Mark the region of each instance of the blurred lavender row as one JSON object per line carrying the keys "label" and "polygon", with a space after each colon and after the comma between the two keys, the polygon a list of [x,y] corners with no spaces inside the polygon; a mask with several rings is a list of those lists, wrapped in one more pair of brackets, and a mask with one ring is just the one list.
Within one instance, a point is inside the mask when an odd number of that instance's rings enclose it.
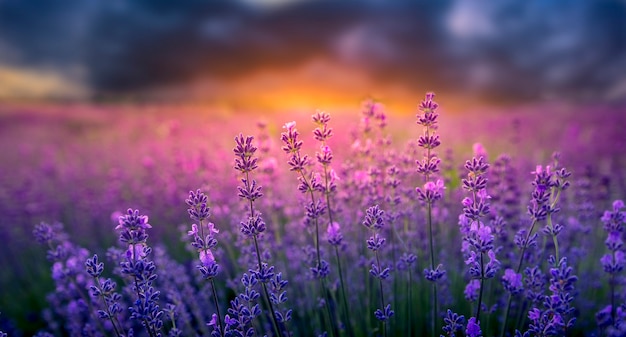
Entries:
{"label": "blurred lavender row", "polygon": [[0,209],[3,243],[0,262],[9,271],[0,277],[3,293],[0,299],[0,329],[12,336],[28,335],[115,336],[357,336],[436,335],[499,336],[624,335],[623,238],[625,181],[621,129],[626,121],[617,109],[592,107],[594,112],[570,114],[563,107],[543,106],[534,111],[500,116],[478,111],[461,116],[447,115],[430,92],[418,106],[416,120],[387,114],[380,102],[365,101],[359,119],[317,111],[308,121],[300,114],[291,115],[287,123],[251,122],[252,116],[215,116],[205,119],[196,113],[164,111],[136,115],[97,110],[87,115],[72,106],[58,118],[50,118],[45,109],[2,115],[3,170]]}

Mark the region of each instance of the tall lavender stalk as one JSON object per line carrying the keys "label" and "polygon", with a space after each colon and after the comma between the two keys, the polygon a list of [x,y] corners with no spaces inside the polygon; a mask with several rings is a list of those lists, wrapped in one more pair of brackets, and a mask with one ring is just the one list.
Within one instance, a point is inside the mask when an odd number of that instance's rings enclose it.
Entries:
{"label": "tall lavender stalk", "polygon": [[109,278],[103,281],[99,278],[104,270],[104,264],[98,260],[98,256],[93,254],[93,257],[88,259],[85,263],[85,267],[88,274],[94,278],[95,284],[90,287],[92,297],[98,297],[102,298],[105,310],[98,310],[98,316],[102,319],[108,319],[113,327],[115,334],[119,337],[121,337],[123,332],[123,328],[119,321],[118,316],[122,311],[119,301],[121,300],[121,295],[115,291],[117,284]]}
{"label": "tall lavender stalk", "polygon": [[[549,202],[552,183],[552,174],[549,166],[544,169],[542,166],[538,166],[533,173],[535,177],[532,183],[534,189],[531,195],[531,199],[530,204],[527,209],[531,220],[529,229],[522,228],[515,235],[514,241],[520,250],[520,253],[516,269],[514,271],[515,276],[509,272],[509,275],[517,277],[521,272],[525,255],[527,249],[537,246],[537,240],[538,234],[535,230],[536,225],[547,217],[548,210],[550,206]],[[500,336],[504,337],[505,335],[510,312],[512,298],[515,293],[509,292]]]}
{"label": "tall lavender stalk", "polygon": [[[259,270],[251,271],[261,283],[262,288],[265,301],[269,308],[271,321],[275,332],[279,336],[283,337],[283,330],[279,324],[281,322],[278,317],[268,290],[266,285],[275,277],[274,266],[270,266],[261,260],[261,254],[258,242],[258,236],[264,232],[266,228],[265,223],[261,217],[260,212],[255,212],[254,203],[258,198],[262,197],[261,188],[254,180],[250,180],[250,172],[258,168],[257,163],[258,159],[254,157],[257,148],[252,144],[253,136],[244,137],[241,133],[238,137],[235,137],[236,147],[232,150],[235,154],[235,169],[241,172],[245,176],[241,180],[244,186],[238,186],[239,194],[240,198],[249,202],[249,215],[246,222],[241,222],[241,231],[246,237],[254,239],[253,240]],[[291,315],[285,315],[288,319]]]}
{"label": "tall lavender stalk", "polygon": [[[431,181],[432,175],[436,174],[439,170],[440,160],[432,150],[436,148],[441,144],[439,138],[436,132],[438,125],[437,120],[439,115],[436,111],[439,105],[433,100],[435,93],[427,93],[424,100],[420,103],[419,108],[420,112],[417,116],[417,124],[423,126],[425,132],[418,139],[418,146],[424,149],[424,157],[420,160],[416,161],[417,165],[417,172],[423,176],[426,183],[424,190],[416,189],[420,197],[420,200],[426,204],[426,211],[429,239],[430,261],[430,269],[424,269],[425,278],[432,283],[432,302],[431,333],[435,337],[437,329],[438,302],[437,295],[437,282],[444,276],[445,272],[442,265],[436,265],[433,231],[433,223],[432,214],[433,202],[441,198],[442,184],[435,184]],[[430,188],[430,197],[426,197],[428,194],[427,184]]]}
{"label": "tall lavender stalk", "polygon": [[[610,318],[610,323],[601,322],[601,327],[606,326],[609,328],[608,335],[618,335],[615,333],[621,331],[618,327],[622,325],[623,321],[622,317],[617,318],[616,297],[616,287],[618,284],[617,276],[622,272],[626,263],[626,257],[623,250],[623,241],[621,237],[626,223],[626,213],[622,211],[625,203],[621,200],[617,200],[613,202],[613,207],[612,211],[605,211],[601,219],[603,223],[603,229],[608,233],[605,244],[610,253],[603,255],[600,261],[605,272],[609,274]],[[596,316],[602,316],[600,311]]]}
{"label": "tall lavender stalk", "polygon": [[190,190],[188,199],[186,199],[186,203],[189,207],[188,212],[192,220],[198,221],[198,224],[193,224],[188,234],[193,240],[191,244],[198,252],[200,264],[196,266],[200,271],[205,279],[211,283],[212,294],[217,313],[217,319],[219,326],[219,336],[223,337],[225,333],[225,329],[220,312],[218,298],[214,280],[219,271],[219,266],[216,262],[212,250],[218,244],[214,234],[220,233],[212,222],[205,222],[210,217],[210,208],[207,206],[208,200],[207,196],[199,190],[195,192]]}
{"label": "tall lavender stalk", "polygon": [[118,225],[115,230],[121,229],[120,238],[120,242],[129,245],[125,255],[125,260],[120,263],[122,273],[131,277],[133,282],[133,289],[137,296],[134,306],[129,309],[131,313],[131,318],[141,321],[151,337],[156,337],[161,335],[160,331],[163,325],[162,318],[163,312],[159,307],[158,303],[160,292],[154,288],[152,284],[156,280],[157,276],[155,272],[156,267],[153,261],[147,258],[153,250],[147,244],[148,235],[145,230],[153,227],[148,222],[148,217],[144,215],[140,215],[138,210],[128,209],[125,215],[120,216]]}
{"label": "tall lavender stalk", "polygon": [[283,144],[282,150],[290,156],[288,163],[291,171],[298,173],[298,178],[299,182],[298,189],[302,194],[308,194],[310,198],[310,202],[306,208],[306,215],[308,220],[314,222],[315,230],[314,240],[317,260],[316,266],[311,269],[315,277],[320,280],[321,290],[323,296],[325,300],[326,314],[331,326],[331,333],[337,336],[337,331],[336,324],[332,317],[328,292],[325,282],[325,278],[329,275],[329,268],[328,263],[321,258],[320,246],[319,223],[319,218],[325,210],[324,206],[315,196],[315,191],[323,191],[324,187],[317,177],[313,173],[308,179],[306,173],[306,168],[310,163],[307,155],[301,153],[303,142],[298,139],[299,134],[295,126],[295,122],[289,122],[284,125],[286,132],[281,133],[281,138]]}
{"label": "tall lavender stalk", "polygon": [[321,151],[316,154],[317,162],[322,165],[324,180],[323,193],[325,197],[327,212],[329,221],[328,230],[330,234],[329,237],[335,239],[329,239],[329,243],[334,247],[335,255],[339,274],[343,308],[348,334],[352,336],[352,327],[346,295],[343,273],[339,251],[339,247],[342,241],[338,239],[340,235],[340,226],[333,218],[333,206],[331,203],[331,195],[336,192],[336,187],[337,175],[335,171],[331,166],[333,155],[331,148],[327,144],[327,140],[333,135],[332,128],[328,127],[330,120],[330,115],[322,111],[317,111],[315,115],[312,117],[313,121],[317,126],[313,132],[315,139],[321,143]]}
{"label": "tall lavender stalk", "polygon": [[383,328],[383,336],[387,337],[387,323],[394,314],[394,312],[391,308],[391,304],[386,303],[385,300],[383,288],[383,280],[386,280],[390,275],[390,268],[382,265],[380,260],[379,251],[384,245],[387,240],[381,236],[380,231],[384,225],[384,211],[380,210],[377,204],[367,209],[365,218],[363,222],[364,226],[371,230],[372,234],[366,241],[368,250],[374,251],[376,263],[371,264],[370,275],[379,280],[379,292],[381,303],[381,307],[375,310],[375,317],[382,322]]}
{"label": "tall lavender stalk", "polygon": [[572,317],[576,311],[571,305],[574,299],[574,295],[575,284],[578,278],[573,273],[573,268],[567,265],[567,259],[562,257],[560,261],[556,261],[555,256],[550,256],[548,261],[551,266],[550,271],[549,289],[553,294],[544,297],[543,306],[544,310],[535,307],[528,311],[528,317],[530,321],[528,333],[533,336],[563,336],[567,335],[567,330],[573,326],[577,317]]}
{"label": "tall lavender stalk", "polygon": [[558,204],[562,191],[566,190],[571,185],[566,179],[572,174],[564,168],[557,169],[558,167],[558,162],[560,155],[558,152],[553,155],[554,161],[553,171],[548,166],[546,169],[549,173],[550,177],[549,181],[550,195],[547,208],[546,209],[547,216],[546,217],[546,225],[543,230],[544,233],[551,236],[552,238],[555,251],[555,255],[556,261],[560,261],[559,254],[559,248],[557,236],[564,227],[560,224],[553,224],[553,214],[558,213],[560,210]]}
{"label": "tall lavender stalk", "polygon": [[[494,238],[491,227],[481,221],[483,218],[490,213],[489,202],[490,197],[486,191],[487,183],[485,175],[489,167],[482,156],[479,158],[474,158],[465,162],[465,168],[469,171],[466,179],[463,179],[462,184],[464,189],[471,193],[471,198],[465,197],[462,202],[463,206],[463,215],[467,221],[462,223],[462,232],[464,235],[464,239],[468,244],[468,256],[466,263],[469,267],[469,271],[471,278],[479,280],[479,292],[475,318],[476,322],[479,322],[482,309],[482,301],[484,289],[484,283],[486,279],[493,278],[499,269],[500,262],[495,258],[494,243]],[[485,264],[485,255],[489,257],[489,262]]]}

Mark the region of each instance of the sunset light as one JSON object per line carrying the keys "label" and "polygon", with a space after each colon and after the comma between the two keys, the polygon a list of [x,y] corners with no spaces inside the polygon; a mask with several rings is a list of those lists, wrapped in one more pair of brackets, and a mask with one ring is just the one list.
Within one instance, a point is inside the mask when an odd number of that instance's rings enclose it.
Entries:
{"label": "sunset light", "polygon": [[397,337],[505,337],[626,336],[626,155],[626,2],[615,0],[530,1],[412,0],[149,0],[0,0],[0,337]]}

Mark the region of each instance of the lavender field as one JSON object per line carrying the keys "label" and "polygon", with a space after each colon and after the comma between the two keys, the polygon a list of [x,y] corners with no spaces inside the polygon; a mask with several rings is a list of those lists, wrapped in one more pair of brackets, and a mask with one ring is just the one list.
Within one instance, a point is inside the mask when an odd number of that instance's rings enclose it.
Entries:
{"label": "lavender field", "polygon": [[260,115],[253,112],[211,111],[189,106],[7,105],[0,108],[0,225],[3,244],[0,248],[0,331],[9,336],[435,336],[626,336],[626,280],[623,275],[626,178],[624,106],[534,105],[459,112],[446,110],[446,98],[428,94],[416,102],[415,115],[392,114],[372,100],[350,111],[306,111]]}

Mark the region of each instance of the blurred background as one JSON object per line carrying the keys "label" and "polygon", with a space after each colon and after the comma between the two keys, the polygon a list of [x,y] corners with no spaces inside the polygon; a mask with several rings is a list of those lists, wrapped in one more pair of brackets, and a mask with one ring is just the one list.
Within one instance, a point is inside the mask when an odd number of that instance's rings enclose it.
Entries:
{"label": "blurred background", "polygon": [[411,111],[425,91],[432,90],[455,98],[447,102],[448,107],[488,103],[523,103],[540,101],[595,102],[621,102],[626,96],[626,0],[547,0],[527,1],[507,0],[490,2],[465,0],[418,1],[349,0],[339,1],[271,0],[63,0],[0,0],[0,101],[193,102],[236,108],[280,109],[355,106],[364,98],[373,97],[399,111]]}
{"label": "blurred background", "polygon": [[117,241],[111,215],[132,206],[149,215],[155,230],[150,242],[164,241],[177,257],[185,256],[177,225],[190,223],[184,202],[188,190],[208,190],[215,205],[236,205],[236,178],[232,166],[233,137],[241,132],[265,139],[275,159],[277,176],[287,171],[286,156],[280,152],[279,135],[285,122],[296,121],[311,154],[315,152],[310,115],[319,107],[333,115],[335,164],[359,149],[354,145],[367,120],[359,113],[361,101],[370,97],[382,103],[389,116],[387,129],[396,150],[423,132],[415,122],[416,107],[427,91],[434,91],[441,106],[441,137],[447,165],[471,158],[473,143],[482,142],[493,158],[504,152],[514,157],[525,182],[537,164],[550,164],[552,151],[559,150],[576,179],[588,179],[590,189],[606,185],[611,193],[622,197],[626,188],[626,136],[626,0],[500,0],[496,1],[450,0],[413,1],[365,0],[308,1],[289,0],[0,0],[0,243],[0,266],[11,272],[0,273],[0,329],[12,336],[31,335],[46,325],[40,312],[49,305],[45,295],[54,289],[44,248],[32,242],[32,227],[41,221],[61,221],[77,243],[101,254]]}

